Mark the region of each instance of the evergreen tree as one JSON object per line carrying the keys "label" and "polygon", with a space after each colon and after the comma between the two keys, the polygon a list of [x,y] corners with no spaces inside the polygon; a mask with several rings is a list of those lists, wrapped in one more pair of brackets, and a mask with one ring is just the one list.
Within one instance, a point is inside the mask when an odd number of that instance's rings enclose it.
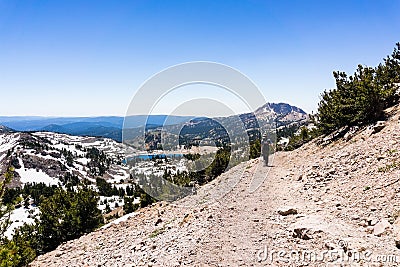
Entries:
{"label": "evergreen tree", "polygon": [[3,181],[0,182],[0,266],[17,266],[20,258],[18,254],[18,248],[15,243],[9,241],[5,234],[11,223],[10,218],[11,213],[14,208],[14,203],[9,203],[5,204],[3,200],[4,194],[6,190],[6,186],[11,182],[13,175],[13,168],[9,167],[6,173],[3,175],[4,177]]}
{"label": "evergreen tree", "polygon": [[4,180],[0,182],[0,240],[1,244],[6,239],[4,234],[10,225],[11,224],[10,217],[11,213],[14,208],[14,203],[9,203],[5,204],[3,200],[4,195],[6,190],[6,186],[10,183],[13,177],[13,171],[14,171],[12,167],[10,167],[6,173],[4,175]]}
{"label": "evergreen tree", "polygon": [[97,207],[98,198],[96,192],[93,191],[85,187],[79,187],[77,192],[68,192],[62,189],[57,189],[54,195],[44,200],[40,206],[41,215],[38,225],[39,252],[46,252],[56,248],[61,243],[78,237],[86,233],[88,233],[99,227],[103,222],[101,212]]}
{"label": "evergreen tree", "polygon": [[250,148],[250,159],[254,159],[260,157],[261,153],[261,144],[260,139],[258,139],[251,143]]}
{"label": "evergreen tree", "polygon": [[134,197],[125,197],[124,200],[124,207],[123,205],[124,213],[126,214],[131,213],[135,211],[139,208],[139,206],[138,204],[134,204]]}

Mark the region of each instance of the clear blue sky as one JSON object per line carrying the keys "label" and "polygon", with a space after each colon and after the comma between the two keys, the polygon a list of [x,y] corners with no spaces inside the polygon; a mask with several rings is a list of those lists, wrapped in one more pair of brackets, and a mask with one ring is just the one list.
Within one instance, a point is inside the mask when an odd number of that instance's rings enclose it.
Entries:
{"label": "clear blue sky", "polygon": [[99,1],[28,1],[0,0],[0,86],[1,94],[0,115],[90,116],[103,115],[123,115],[135,91],[147,78],[166,67],[188,61],[203,60],[224,63],[242,71],[258,85],[269,101],[281,101],[296,105],[310,112],[316,109],[320,93],[324,90],[334,86],[332,70],[354,71],[358,63],[375,66],[387,55],[391,53],[395,43],[400,41],[400,1],[260,1],[256,0],[240,1],[164,1]]}

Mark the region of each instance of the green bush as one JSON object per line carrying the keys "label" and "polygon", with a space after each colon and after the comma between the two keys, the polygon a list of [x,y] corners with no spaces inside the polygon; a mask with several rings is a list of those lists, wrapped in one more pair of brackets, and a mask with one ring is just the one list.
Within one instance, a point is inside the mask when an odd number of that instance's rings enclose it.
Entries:
{"label": "green bush", "polygon": [[250,148],[250,156],[249,154],[250,159],[254,159],[260,157],[261,153],[261,144],[260,139],[256,139],[255,141],[251,143]]}

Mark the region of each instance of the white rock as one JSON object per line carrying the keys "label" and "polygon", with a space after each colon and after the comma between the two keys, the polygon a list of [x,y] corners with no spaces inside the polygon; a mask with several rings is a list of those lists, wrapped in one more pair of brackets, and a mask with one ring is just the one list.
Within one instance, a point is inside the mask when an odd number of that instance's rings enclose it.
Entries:
{"label": "white rock", "polygon": [[373,234],[377,236],[381,236],[387,229],[391,227],[390,223],[386,220],[384,220],[386,219],[382,220],[374,226],[373,230]]}

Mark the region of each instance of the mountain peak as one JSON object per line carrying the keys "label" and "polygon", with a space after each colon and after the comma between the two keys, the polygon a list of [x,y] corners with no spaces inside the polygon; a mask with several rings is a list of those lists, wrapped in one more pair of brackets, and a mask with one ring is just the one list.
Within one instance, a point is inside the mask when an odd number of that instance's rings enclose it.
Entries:
{"label": "mountain peak", "polygon": [[256,110],[256,114],[257,113],[274,112],[275,114],[284,116],[289,114],[292,113],[298,113],[303,115],[307,115],[307,113],[299,107],[293,106],[287,103],[269,103],[269,102],[267,103]]}

